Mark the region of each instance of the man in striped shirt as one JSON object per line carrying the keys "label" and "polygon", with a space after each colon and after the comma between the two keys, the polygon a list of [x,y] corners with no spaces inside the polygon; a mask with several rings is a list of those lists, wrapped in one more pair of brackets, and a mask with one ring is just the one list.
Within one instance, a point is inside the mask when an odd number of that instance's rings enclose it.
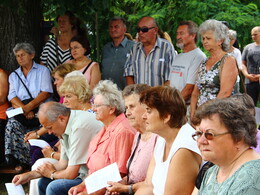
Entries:
{"label": "man in striped shirt", "polygon": [[163,85],[166,81],[168,77],[175,55],[175,50],[173,46],[169,42],[164,39],[158,37],[158,26],[154,18],[147,16],[140,19],[137,30],[139,38],[139,42],[134,45],[126,62],[125,67],[125,71],[124,76],[126,77],[126,81],[127,85],[136,83],[138,84],[142,83],[147,84],[151,86]]}

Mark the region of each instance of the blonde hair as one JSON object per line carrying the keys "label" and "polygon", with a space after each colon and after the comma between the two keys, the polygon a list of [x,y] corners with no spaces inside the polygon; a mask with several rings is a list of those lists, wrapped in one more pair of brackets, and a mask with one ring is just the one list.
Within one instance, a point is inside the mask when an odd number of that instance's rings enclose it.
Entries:
{"label": "blonde hair", "polygon": [[56,72],[60,77],[64,78],[67,74],[75,70],[76,70],[73,64],[67,63],[63,63],[65,64],[62,64],[54,68],[53,72],[52,70],[52,75],[53,77]]}
{"label": "blonde hair", "polygon": [[59,93],[62,94],[67,93],[71,93],[77,96],[79,101],[85,103],[89,102],[92,95],[92,92],[85,78],[81,76],[71,76],[65,78],[63,83],[62,84],[59,89]]}

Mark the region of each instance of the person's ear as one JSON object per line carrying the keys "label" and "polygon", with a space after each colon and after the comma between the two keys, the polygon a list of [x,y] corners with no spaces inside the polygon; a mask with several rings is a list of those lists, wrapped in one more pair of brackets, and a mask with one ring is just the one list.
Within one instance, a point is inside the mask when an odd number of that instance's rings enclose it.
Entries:
{"label": "person's ear", "polygon": [[169,121],[171,117],[171,116],[172,115],[168,114],[163,118],[165,119],[163,119],[165,124],[167,124]]}
{"label": "person's ear", "polygon": [[32,60],[33,58],[34,60],[35,54],[36,53],[31,53],[33,54],[30,54]]}
{"label": "person's ear", "polygon": [[115,107],[110,107],[110,111],[109,112],[110,114],[114,114],[116,109]]}

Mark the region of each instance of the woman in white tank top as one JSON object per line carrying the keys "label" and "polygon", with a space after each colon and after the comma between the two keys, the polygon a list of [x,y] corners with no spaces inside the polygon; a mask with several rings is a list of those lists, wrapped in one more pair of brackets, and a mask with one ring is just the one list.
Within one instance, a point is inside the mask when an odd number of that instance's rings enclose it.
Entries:
{"label": "woman in white tank top", "polygon": [[194,188],[196,179],[200,166],[202,160],[196,143],[192,138],[192,134],[196,131],[187,123],[186,114],[186,105],[178,90],[167,86],[157,86],[159,87],[154,87],[142,94],[140,100],[144,105],[146,109],[143,119],[146,120],[146,131],[150,131],[159,135],[154,151],[154,154],[149,166],[145,184],[138,190],[136,194],[151,194],[158,195],[167,194],[171,195],[180,194],[191,194]]}

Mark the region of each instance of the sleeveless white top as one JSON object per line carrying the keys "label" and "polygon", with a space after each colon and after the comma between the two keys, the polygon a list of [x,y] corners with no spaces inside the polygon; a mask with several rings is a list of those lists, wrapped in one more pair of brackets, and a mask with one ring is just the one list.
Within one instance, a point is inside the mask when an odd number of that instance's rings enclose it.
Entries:
{"label": "sleeveless white top", "polygon": [[154,151],[155,165],[155,166],[152,178],[153,190],[154,195],[160,195],[164,194],[165,185],[168,172],[168,168],[171,161],[171,160],[176,152],[181,148],[185,148],[194,152],[200,155],[201,155],[198,147],[196,141],[193,140],[192,135],[195,131],[187,122],[186,124],[182,126],[177,135],[171,147],[167,160],[163,162],[163,158],[165,145],[165,139],[161,137],[158,137]]}

